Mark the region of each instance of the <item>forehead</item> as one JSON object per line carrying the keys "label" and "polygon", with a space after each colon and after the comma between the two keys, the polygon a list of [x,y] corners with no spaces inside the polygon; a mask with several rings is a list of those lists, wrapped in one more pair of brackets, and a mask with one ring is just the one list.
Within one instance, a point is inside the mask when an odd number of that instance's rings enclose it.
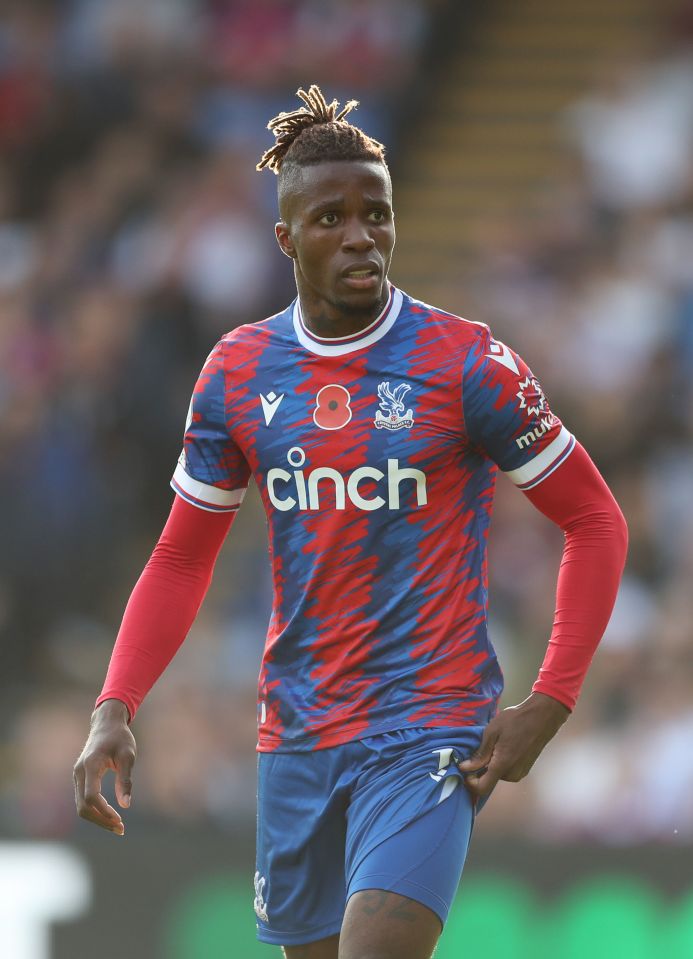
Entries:
{"label": "forehead", "polygon": [[386,167],[382,163],[355,161],[332,161],[314,165],[296,168],[280,198],[280,205],[286,207],[288,212],[297,212],[302,209],[320,205],[331,200],[358,199],[391,203],[392,193],[390,177]]}

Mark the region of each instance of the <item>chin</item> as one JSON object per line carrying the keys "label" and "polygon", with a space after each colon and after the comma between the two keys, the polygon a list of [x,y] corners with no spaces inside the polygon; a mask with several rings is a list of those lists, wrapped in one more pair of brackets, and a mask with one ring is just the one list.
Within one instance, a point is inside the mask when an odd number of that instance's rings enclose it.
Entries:
{"label": "chin", "polygon": [[347,296],[341,296],[335,301],[338,308],[346,313],[360,313],[374,311],[379,311],[385,304],[389,290],[387,282],[384,282],[379,289],[363,291],[354,291]]}

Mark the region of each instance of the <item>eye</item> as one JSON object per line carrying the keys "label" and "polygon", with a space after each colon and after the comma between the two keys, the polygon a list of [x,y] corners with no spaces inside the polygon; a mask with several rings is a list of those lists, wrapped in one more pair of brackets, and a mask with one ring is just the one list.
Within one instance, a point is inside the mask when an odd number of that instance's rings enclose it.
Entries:
{"label": "eye", "polygon": [[379,224],[386,222],[388,218],[388,214],[385,210],[381,209],[375,209],[377,210],[372,210],[369,216],[372,222]]}
{"label": "eye", "polygon": [[338,219],[337,214],[332,212],[329,212],[322,215],[319,219],[319,221],[322,225],[331,226],[336,224]]}

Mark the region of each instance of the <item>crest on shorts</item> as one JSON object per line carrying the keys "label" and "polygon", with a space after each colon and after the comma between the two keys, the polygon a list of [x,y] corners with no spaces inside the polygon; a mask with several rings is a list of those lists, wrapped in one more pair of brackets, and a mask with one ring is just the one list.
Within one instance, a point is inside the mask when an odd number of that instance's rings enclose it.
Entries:
{"label": "crest on shorts", "polygon": [[259,871],[256,871],[254,878],[255,893],[254,906],[254,910],[259,919],[268,923],[267,906],[263,897],[264,888],[266,884],[266,879],[260,875]]}
{"label": "crest on shorts", "polygon": [[402,398],[411,390],[410,385],[403,383],[392,389],[388,380],[379,384],[377,389],[379,400],[379,408],[376,412],[374,422],[376,428],[381,429],[398,430],[404,428],[411,429],[414,423],[412,409],[406,409]]}

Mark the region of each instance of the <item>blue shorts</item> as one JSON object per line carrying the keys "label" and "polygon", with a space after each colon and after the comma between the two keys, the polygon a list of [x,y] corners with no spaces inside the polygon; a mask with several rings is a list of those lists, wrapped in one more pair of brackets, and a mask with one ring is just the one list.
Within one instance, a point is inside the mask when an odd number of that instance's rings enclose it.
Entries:
{"label": "blue shorts", "polygon": [[481,725],[461,728],[403,729],[308,753],[263,753],[259,755],[257,856],[255,880],[255,906],[258,940],[277,945],[300,945],[339,933],[348,897],[363,889],[394,891],[429,907],[444,924],[461,876],[474,819],[474,807],[455,763],[474,752],[484,731]]}

